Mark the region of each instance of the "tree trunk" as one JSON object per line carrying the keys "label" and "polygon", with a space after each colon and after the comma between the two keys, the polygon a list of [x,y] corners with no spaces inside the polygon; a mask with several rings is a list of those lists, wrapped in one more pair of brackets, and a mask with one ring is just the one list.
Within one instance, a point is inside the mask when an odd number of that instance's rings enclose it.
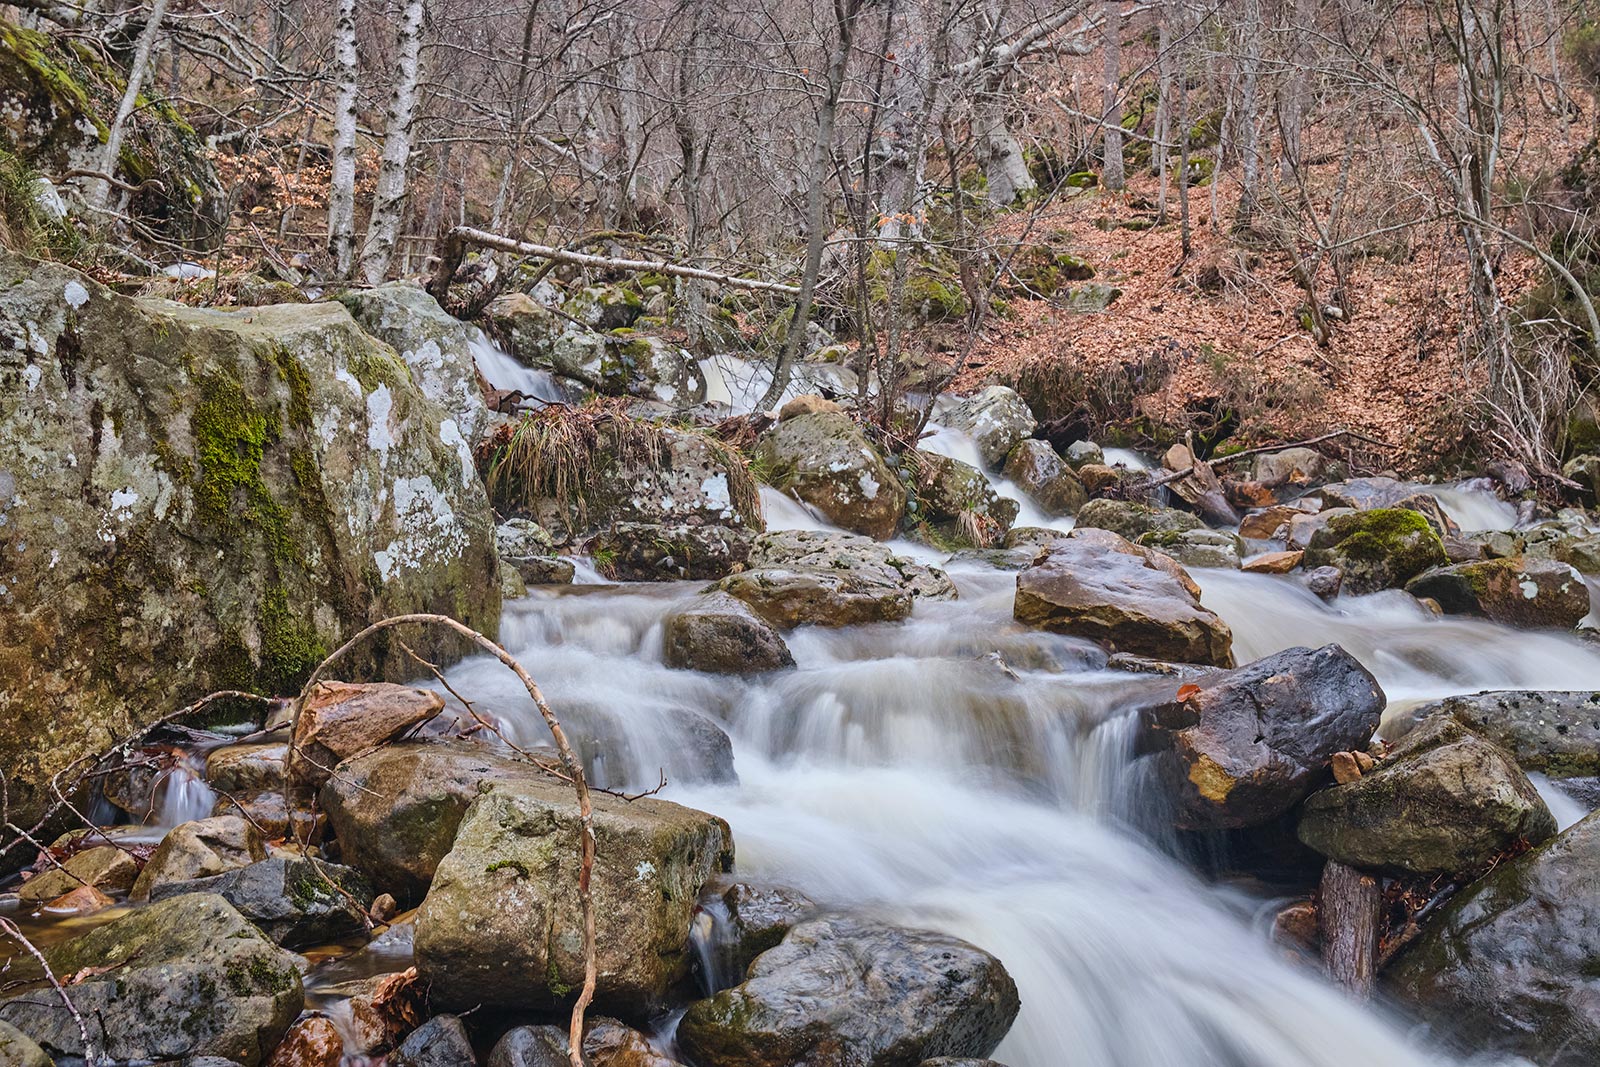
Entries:
{"label": "tree trunk", "polygon": [[928,20],[921,9],[914,7],[897,20],[889,51],[893,68],[888,97],[884,107],[885,114],[873,152],[880,166],[882,189],[878,204],[881,220],[878,230],[879,241],[892,242],[902,238],[919,239],[921,235],[921,190],[925,172],[925,139],[918,128],[926,119],[925,103],[932,92],[932,64],[927,34]]}
{"label": "tree trunk", "polygon": [[1382,906],[1382,889],[1378,878],[1330,860],[1325,866],[1321,882],[1319,916],[1322,938],[1322,957],[1330,978],[1350,989],[1360,999],[1371,998],[1376,967],[1378,943],[1378,927]]}
{"label": "tree trunk", "polygon": [[1120,79],[1120,35],[1121,31],[1118,0],[1101,0],[1100,11],[1102,20],[1103,50],[1102,118],[1103,140],[1103,165],[1102,180],[1104,187],[1115,192],[1125,189],[1125,183],[1119,85]]}
{"label": "tree trunk", "polygon": [[343,280],[353,274],[355,249],[354,226],[354,203],[359,65],[356,41],[356,0],[339,0],[334,41],[336,84],[329,210],[329,253],[334,258],[336,275]]}
{"label": "tree trunk", "polygon": [[169,0],[155,0],[148,20],[139,38],[129,71],[124,93],[117,113],[108,130],[107,140],[102,152],[98,170],[101,177],[90,177],[86,190],[86,202],[94,209],[104,210],[108,203],[111,186],[108,179],[114,176],[128,122],[136,107],[150,64],[151,54],[160,32],[160,27]]}
{"label": "tree trunk", "polygon": [[420,56],[425,0],[406,0],[397,41],[397,67],[386,125],[382,156],[371,217],[361,256],[361,271],[368,284],[379,284],[387,277],[404,217],[407,194],[409,165],[420,75]]}
{"label": "tree trunk", "polygon": [[1173,87],[1171,50],[1172,40],[1167,12],[1163,9],[1158,18],[1158,51],[1157,55],[1158,83],[1157,111],[1154,125],[1155,143],[1152,147],[1153,170],[1158,178],[1158,224],[1165,224],[1168,219],[1169,177],[1169,146],[1171,138],[1172,92]]}
{"label": "tree trunk", "polygon": [[1034,191],[1037,187],[1027,166],[1021,146],[1005,123],[1005,102],[1001,95],[1001,82],[997,82],[980,90],[973,102],[973,127],[976,159],[986,178],[988,200],[996,206],[1008,206]]}
{"label": "tree trunk", "polygon": [[1262,22],[1260,0],[1245,0],[1245,14],[1242,30],[1245,36],[1240,77],[1239,100],[1234,125],[1241,165],[1241,189],[1235,217],[1235,230],[1247,231],[1253,227],[1259,172],[1259,89],[1262,43]]}

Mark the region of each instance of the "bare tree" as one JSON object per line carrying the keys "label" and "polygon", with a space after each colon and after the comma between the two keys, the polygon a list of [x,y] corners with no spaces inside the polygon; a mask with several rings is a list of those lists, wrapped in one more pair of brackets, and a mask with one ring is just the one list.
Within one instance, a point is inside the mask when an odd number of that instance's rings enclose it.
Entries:
{"label": "bare tree", "polygon": [[406,0],[397,39],[397,64],[388,112],[380,167],[373,205],[361,258],[361,272],[369,284],[377,284],[387,277],[401,230],[406,206],[413,126],[416,119],[425,0]]}
{"label": "bare tree", "polygon": [[334,259],[337,277],[348,278],[353,273],[355,254],[355,190],[359,79],[359,55],[357,49],[356,0],[338,0],[338,11],[335,25],[334,46],[336,90],[334,109],[334,131],[328,217],[330,253]]}

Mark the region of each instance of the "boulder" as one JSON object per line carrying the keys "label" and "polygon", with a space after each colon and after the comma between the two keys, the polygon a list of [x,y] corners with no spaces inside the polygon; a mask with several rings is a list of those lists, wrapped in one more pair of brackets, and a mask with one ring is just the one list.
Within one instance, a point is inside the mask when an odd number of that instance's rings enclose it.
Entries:
{"label": "boulder", "polygon": [[259,832],[247,821],[237,816],[214,816],[178,825],[167,833],[150,857],[132,888],[129,898],[134,901],[148,901],[154,889],[166,884],[204,878],[266,859],[266,848]]}
{"label": "boulder", "polygon": [[131,889],[139,873],[139,862],[127,848],[107,844],[84,849],[68,857],[57,867],[51,867],[32,877],[20,887],[19,896],[24,905],[51,901],[86,884],[104,893],[121,893]]}
{"label": "boulder", "polygon": [[746,602],[761,618],[783,630],[803,624],[842,626],[868,622],[904,620],[910,613],[915,599],[953,599],[957,592],[944,572],[895,555],[890,549],[861,536],[805,531],[781,531],[759,537],[753,545],[746,570],[723,579],[716,588]]}
{"label": "boulder", "polygon": [[1020,1007],[1016,986],[998,959],[965,941],[940,933],[908,929],[846,916],[827,916],[795,925],[780,945],[756,958],[744,983],[691,1005],[676,1032],[679,1046],[699,1067],[846,1067],[913,1067],[929,1057],[984,1057],[991,1053],[1008,1031]]}
{"label": "boulder", "polygon": [[326,816],[313,808],[308,791],[300,788],[291,789],[287,800],[282,786],[260,791],[222,794],[218,796],[211,812],[212,816],[240,815],[251,822],[268,841],[282,840],[316,845],[325,838]]}
{"label": "boulder", "polygon": [[310,1015],[294,1024],[267,1062],[267,1067],[341,1067],[344,1054],[344,1041],[336,1024],[328,1016]]}
{"label": "boulder", "polygon": [[1047,441],[1030,438],[1018,443],[1007,457],[1003,471],[1004,475],[1021,487],[1038,506],[1049,515],[1059,516],[1075,514],[1087,502],[1087,492],[1082,483]]}
{"label": "boulder", "polygon": [[1328,518],[1325,525],[1311,534],[1306,549],[1305,563],[1308,567],[1337,566],[1343,573],[1344,590],[1358,595],[1401,586],[1422,572],[1447,562],[1440,536],[1418,512],[1401,508],[1381,508],[1374,510],[1340,514]]}
{"label": "boulder", "polygon": [[[1584,575],[1600,575],[1600,535],[1588,535],[1579,537],[1562,538],[1550,545],[1547,554],[1551,558],[1570,565]],[[1514,555],[1511,551],[1501,552],[1492,550],[1491,555],[1501,556]],[[1499,537],[1511,536],[1503,533]]]}
{"label": "boulder", "polygon": [[1129,541],[1144,543],[1143,539],[1151,535],[1171,535],[1205,528],[1205,524],[1193,514],[1177,509],[1153,506],[1129,501],[1102,498],[1088,502],[1077,512],[1076,529],[1092,528],[1108,530]]}
{"label": "boulder", "polygon": [[454,1015],[445,1014],[433,1017],[408,1035],[387,1061],[394,1067],[476,1067],[477,1061],[470,1038],[461,1019]]}
{"label": "boulder", "polygon": [[[371,619],[417,611],[446,613],[493,636],[501,608],[487,500],[461,427],[424,396],[394,352],[362,331],[340,304],[326,303],[221,311],[118,296],[65,267],[10,265],[0,302],[0,372],[9,399],[0,411],[0,678],[0,767],[8,781],[13,822],[31,823],[51,775],[202,694],[222,689],[294,693],[316,663]],[[404,678],[416,672],[412,662],[382,639],[356,649],[342,664],[359,676]],[[411,647],[434,663],[452,663],[463,648],[454,636],[432,628],[412,635]]]}
{"label": "boulder", "polygon": [[1242,539],[1229,531],[1200,528],[1166,533],[1149,533],[1140,538],[1139,542],[1171,557],[1187,567],[1239,569],[1244,549]]}
{"label": "boulder", "polygon": [[1600,691],[1493,691],[1452,697],[1414,709],[1411,716],[1423,723],[1436,716],[1454,717],[1472,731],[1511,753],[1522,768],[1557,778],[1600,776]]}
{"label": "boulder", "polygon": [[288,742],[256,742],[225,745],[206,754],[205,779],[216,791],[228,793],[251,793],[280,788],[285,784]]}
{"label": "boulder", "polygon": [[906,508],[906,490],[853,420],[843,414],[817,413],[787,419],[762,436],[756,447],[756,459],[767,469],[769,483],[818,509],[829,521],[845,529],[881,540],[892,537],[898,530]]}
{"label": "boulder", "polygon": [[1287,489],[1292,490],[1309,488],[1319,481],[1328,465],[1326,457],[1312,449],[1304,447],[1293,447],[1274,452],[1261,454],[1255,457],[1252,470],[1252,477],[1254,481],[1270,489]]}
{"label": "boulder", "polygon": [[528,586],[573,584],[577,570],[572,560],[556,555],[540,555],[501,559],[502,568],[509,566],[521,587],[519,595],[526,595]]}
{"label": "boulder", "polygon": [[983,547],[999,540],[1015,520],[1019,507],[1017,501],[999,496],[981,471],[961,461],[933,453],[919,451],[911,458],[917,517],[934,525],[950,540]]}
{"label": "boulder", "polygon": [[804,394],[793,398],[785,403],[779,411],[778,418],[781,421],[809,414],[828,413],[843,413],[844,409],[840,404],[816,394]]}
{"label": "boulder", "polygon": [[1018,574],[1013,614],[1018,621],[1037,628],[1102,642],[1119,651],[1168,660],[1232,666],[1231,632],[1223,621],[1201,605],[1199,589],[1181,566],[1168,557],[1103,530],[1075,530],[1070,537],[1045,545],[1035,563]]}
{"label": "boulder", "polygon": [[327,780],[337,763],[373,750],[400,737],[435,717],[444,707],[443,697],[433,691],[387,683],[353,683],[329,681],[319,682],[305,698],[295,729],[295,751],[291,757],[291,777],[313,787]]}
{"label": "boulder", "polygon": [[1079,440],[1071,443],[1066,450],[1065,456],[1069,464],[1075,468],[1087,463],[1104,464],[1104,455],[1102,449],[1097,443],[1085,440]]}
{"label": "boulder", "polygon": [[1027,405],[1014,391],[1003,386],[994,385],[963,399],[943,414],[941,422],[973,438],[984,464],[997,469],[1003,465],[1011,452],[1019,443],[1033,434],[1038,423]]}
{"label": "boulder", "polygon": [[1308,514],[1304,509],[1289,505],[1275,505],[1251,512],[1243,516],[1239,528],[1240,537],[1255,540],[1287,539],[1289,523],[1296,518]]}
{"label": "boulder", "polygon": [[[524,780],[490,785],[466,811],[451,851],[440,864],[415,921],[415,955],[419,975],[431,985],[431,1002],[448,1009],[472,1007],[553,1008],[568,1002],[583,980],[581,907],[578,899],[579,821],[570,785],[555,780]],[[732,866],[732,837],[726,823],[713,816],[649,797],[630,802],[599,793],[593,797],[596,857],[591,884],[597,920],[598,1004],[631,1017],[647,1017],[688,979],[691,957],[689,930],[694,903],[706,881]]]}
{"label": "boulder", "polygon": [[[269,941],[220,896],[192,893],[138,909],[45,951],[54,974],[86,976],[71,989],[71,997],[101,1055],[120,1061],[161,1062],[213,1055],[250,1067],[260,1065],[302,1009],[305,997],[294,957]],[[0,1021],[12,1025],[56,1057],[85,1055],[78,1023],[46,986],[0,1000]]]}
{"label": "boulder", "polygon": [[1318,852],[1347,866],[1396,874],[1474,876],[1520,842],[1537,844],[1556,834],[1556,823],[1537,791],[1509,754],[1448,717],[1438,716],[1411,733],[1380,765],[1353,781],[1314,793],[1304,803],[1298,831],[1301,841]]}
{"label": "boulder", "polygon": [[1160,778],[1175,803],[1175,819],[1180,828],[1196,830],[1233,829],[1263,825],[1283,815],[1329,778],[1333,754],[1366,747],[1379,723],[1386,698],[1374,677],[1338,645],[1317,649],[1291,648],[1232,671],[1198,677],[1184,684],[1181,697],[1143,710],[1148,736],[1143,747],[1158,749],[1154,757]]}
{"label": "boulder", "polygon": [[618,523],[589,540],[586,550],[601,571],[611,579],[629,581],[657,581],[681,579],[710,580],[721,578],[742,566],[748,557],[754,534],[746,529],[714,525],[689,526],[634,523]]}
{"label": "boulder", "polygon": [[700,899],[697,927],[704,918],[708,927],[704,934],[712,949],[710,955],[716,974],[707,976],[714,992],[740,984],[754,958],[778,945],[792,927],[817,911],[817,905],[803,893],[789,887],[719,879],[706,886]]}
{"label": "boulder", "polygon": [[186,893],[212,893],[220,896],[276,943],[291,949],[327,943],[364,930],[365,912],[373,900],[372,888],[358,871],[337,864],[290,858],[280,855],[214,876],[157,886],[151,891],[151,899],[158,901]]}
{"label": "boulder", "polygon": [[55,1067],[52,1059],[33,1041],[8,1023],[0,1022],[0,1062],[12,1067]]}
{"label": "boulder", "polygon": [[358,323],[369,333],[394,349],[407,364],[413,381],[427,398],[450,416],[469,445],[475,449],[491,434],[493,418],[485,401],[474,349],[487,343],[479,330],[449,316],[426,290],[411,282],[394,282],[367,289],[352,289],[341,298]]}
{"label": "boulder", "polygon": [[[588,1015],[585,1020],[582,1050],[584,1060],[593,1067],[676,1067],[676,1062],[656,1050],[645,1035],[615,1020],[602,1016]],[[566,1067],[570,1063],[568,1033],[565,1026],[519,1026],[506,1033],[495,1046],[487,1062],[487,1067]]]}
{"label": "boulder", "polygon": [[1406,583],[1406,590],[1415,596],[1433,599],[1448,614],[1481,615],[1506,625],[1571,629],[1590,612],[1589,591],[1580,573],[1568,564],[1551,559],[1508,558],[1455,564],[1429,570]]}
{"label": "boulder", "polygon": [[1342,589],[1343,573],[1339,568],[1331,566],[1322,566],[1307,570],[1302,579],[1306,588],[1315,595],[1324,600],[1330,600],[1336,597]]}
{"label": "boulder", "polygon": [[668,667],[734,674],[759,673],[794,666],[795,661],[782,637],[773,626],[755,614],[746,603],[724,592],[713,592],[701,596],[669,613],[663,620],[663,658]]}
{"label": "boulder", "polygon": [[1295,551],[1269,552],[1256,557],[1243,564],[1242,568],[1246,573],[1287,574],[1300,565],[1304,555],[1303,551]]}
{"label": "boulder", "polygon": [[1600,1061],[1600,814],[1592,814],[1541,847],[1502,864],[1453,899],[1422,928],[1421,935],[1399,954],[1384,975],[1387,988],[1460,1047],[1476,1053],[1501,1052],[1525,1057],[1548,1067],[1581,1067]]}

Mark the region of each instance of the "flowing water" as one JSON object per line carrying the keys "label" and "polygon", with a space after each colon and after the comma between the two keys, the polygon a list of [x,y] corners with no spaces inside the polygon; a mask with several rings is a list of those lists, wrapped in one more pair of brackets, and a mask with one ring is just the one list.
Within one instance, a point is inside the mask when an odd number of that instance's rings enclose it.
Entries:
{"label": "flowing water", "polygon": [[[1014,1067],[1327,1067],[1443,1064],[1431,1041],[1411,1033],[1381,1005],[1359,1005],[1275,948],[1261,929],[1270,901],[1203,882],[1171,854],[1131,750],[1133,705],[1162,681],[1106,670],[1104,654],[1085,642],[1021,629],[1010,618],[1014,575],[974,564],[956,564],[957,602],[920,602],[909,621],[836,630],[804,628],[789,635],[797,669],[747,681],[667,669],[661,661],[661,618],[674,604],[699,592],[699,583],[538,591],[506,607],[501,640],[532,672],[573,732],[625,738],[584,752],[599,779],[614,786],[649,787],[666,768],[668,798],[719,814],[733,825],[740,875],[793,885],[826,905],[862,909],[963,936],[1000,956],[1020,986],[1023,1012],[994,1057]],[[1232,625],[1240,663],[1295,645],[1342,644],[1378,676],[1397,710],[1433,697],[1488,688],[1600,688],[1600,652],[1578,639],[1431,616],[1402,593],[1322,602],[1286,578],[1196,569],[1206,603]],[[477,658],[449,671],[450,683],[499,717],[514,741],[538,744],[545,730],[516,680],[493,661]],[[1508,528],[1516,515],[1486,493],[1450,488],[1440,496],[1464,528]],[[738,784],[710,784],[709,757],[689,725],[702,715],[720,723],[732,737]],[[766,488],[763,498],[769,529],[828,529],[809,508]],[[739,363],[714,378],[717,399],[745,408],[766,384],[761,372]],[[975,463],[971,440],[935,424],[924,448]],[[1548,782],[1540,783],[1565,825],[1585,812]],[[996,487],[1025,504],[1020,524],[1050,524],[1009,482]],[[1127,466],[1148,466],[1137,454],[1107,454]],[[702,919],[701,948],[711,953],[710,915]],[[900,545],[928,560],[929,549]]]}

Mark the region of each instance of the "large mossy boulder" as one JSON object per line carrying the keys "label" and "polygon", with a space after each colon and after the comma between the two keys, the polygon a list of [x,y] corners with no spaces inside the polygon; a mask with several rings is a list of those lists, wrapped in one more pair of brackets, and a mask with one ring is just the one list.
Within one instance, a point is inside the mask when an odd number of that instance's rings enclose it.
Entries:
{"label": "large mossy boulder", "polygon": [[910,461],[918,518],[935,526],[945,539],[956,543],[982,546],[997,542],[1011,526],[1019,511],[1019,503],[996,493],[983,472],[967,463],[941,455],[918,451]]}
{"label": "large mossy boulder", "polygon": [[1077,513],[1076,527],[1108,530],[1130,541],[1141,543],[1149,535],[1172,535],[1205,528],[1205,523],[1194,514],[1176,509],[1107,498],[1101,498],[1087,502]]}
{"label": "large mossy boulder", "polygon": [[1041,509],[1051,516],[1069,515],[1078,511],[1087,500],[1087,492],[1071,468],[1048,441],[1030,438],[1017,443],[1006,458],[1003,474],[1020,486]]}
{"label": "large mossy boulder", "polygon": [[756,448],[756,461],[767,469],[769,483],[814,507],[830,521],[848,531],[883,540],[896,534],[906,510],[907,495],[902,483],[852,419],[840,413],[820,412],[785,419],[762,437]]}
{"label": "large mossy boulder", "polygon": [[1020,622],[1041,629],[1104,643],[1116,651],[1167,660],[1232,667],[1232,633],[1222,620],[1200,604],[1200,589],[1176,561],[1151,549],[1136,545],[1109,531],[1085,529],[1044,545],[1033,564],[1017,574],[1013,616]]}
{"label": "large mossy boulder", "polygon": [[[402,360],[359,328],[339,304],[284,305],[228,313],[120,297],[68,269],[9,262],[0,302],[0,385],[8,399],[0,414],[0,672],[0,768],[7,776],[14,821],[30,820],[49,775],[202,694],[226,688],[292,694],[323,656],[373,619],[409,612],[446,613],[491,636],[497,630],[500,598],[488,502],[459,426],[420,392]],[[362,677],[412,676],[414,663],[382,638],[355,651],[341,666]],[[433,662],[452,662],[464,646],[453,635],[431,628],[407,637],[413,649]]]}
{"label": "large mossy boulder", "polygon": [[912,1067],[931,1057],[986,1057],[1006,1035],[1020,1008],[1016,985],[999,960],[974,945],[943,933],[903,928],[846,916],[824,916],[795,925],[778,946],[756,958],[743,983],[690,1006],[676,1032],[679,1045],[700,1067]]}
{"label": "large mossy boulder", "polygon": [[1143,709],[1146,748],[1154,749],[1158,774],[1174,804],[1176,825],[1189,830],[1224,830],[1261,826],[1279,818],[1330,778],[1333,754],[1366,747],[1377,727],[1386,699],[1374,676],[1337,644],[1317,649],[1294,647],[1230,671],[1205,675],[1184,683],[1175,699]]}
{"label": "large mossy boulder", "polygon": [[[250,1067],[263,1063],[302,1009],[305,997],[294,957],[273,944],[219,895],[189,893],[140,909],[47,950],[46,957],[56,976],[83,976],[71,988],[70,997],[100,1055],[122,1062],[162,1063],[212,1055]],[[42,981],[36,986],[7,992],[0,1002],[0,1022],[8,1023],[57,1057],[85,1055],[78,1021]]]}
{"label": "large mossy boulder", "polygon": [[[0,145],[46,175],[60,180],[76,169],[99,171],[104,144],[126,88],[124,71],[112,63],[80,33],[44,33],[0,20]],[[208,251],[222,242],[229,205],[204,139],[167,101],[141,95],[140,104],[126,122],[115,177],[139,188],[129,195],[127,213],[160,235]]]}
{"label": "large mossy boulder", "polygon": [[[432,1004],[448,1009],[473,1007],[552,1008],[569,1002],[583,982],[583,924],[578,890],[580,824],[571,785],[551,778],[492,785],[475,800],[462,819],[452,850],[440,864],[416,919],[415,949],[418,972],[430,984]],[[689,979],[692,955],[688,934],[696,899],[707,880],[732,868],[733,842],[726,822],[713,816],[649,797],[631,802],[600,793],[593,797],[596,856],[591,884],[597,921],[598,1007],[631,1018],[647,1018]]]}
{"label": "large mossy boulder", "polygon": [[1345,591],[1359,595],[1401,586],[1422,572],[1447,563],[1442,539],[1421,513],[1405,508],[1380,508],[1335,515],[1310,535],[1304,562],[1307,568],[1335,566],[1343,573]]}
{"label": "large mossy boulder", "polygon": [[1319,853],[1348,866],[1397,874],[1474,875],[1519,843],[1539,844],[1556,833],[1556,823],[1538,792],[1509,754],[1449,717],[1437,716],[1410,734],[1376,768],[1353,781],[1314,793],[1304,803],[1298,831],[1301,840]]}
{"label": "large mossy boulder", "polygon": [[996,384],[961,400],[942,415],[945,424],[966,434],[973,439],[985,464],[996,470],[1003,465],[1013,449],[1022,441],[1031,436],[1038,423],[1025,401],[1012,390]]}
{"label": "large mossy boulder", "polygon": [[1600,691],[1491,691],[1452,697],[1414,709],[1412,716],[1424,723],[1436,716],[1454,717],[1474,732],[1510,752],[1522,768],[1557,778],[1600,776]]}
{"label": "large mossy boulder", "polygon": [[1569,564],[1552,559],[1518,557],[1469,562],[1435,568],[1412,579],[1405,586],[1412,595],[1433,599],[1447,613],[1477,615],[1512,626],[1571,629],[1590,612],[1589,590],[1580,573]]}
{"label": "large mossy boulder", "polygon": [[1600,1061],[1600,814],[1592,814],[1542,846],[1500,866],[1452,900],[1423,927],[1421,935],[1397,957],[1385,975],[1385,986],[1461,1049],[1479,1053],[1500,1052],[1523,1056],[1546,1067],[1585,1067]]}

